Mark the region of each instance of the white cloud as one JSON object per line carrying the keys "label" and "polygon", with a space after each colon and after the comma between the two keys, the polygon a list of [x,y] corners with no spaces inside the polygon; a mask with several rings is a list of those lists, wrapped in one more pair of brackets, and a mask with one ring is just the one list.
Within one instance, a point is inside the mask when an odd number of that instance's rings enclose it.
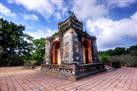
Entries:
{"label": "white cloud", "polygon": [[118,46],[129,46],[133,44],[137,43],[137,12],[129,18],[126,18],[118,21],[114,21],[110,19],[106,18],[101,18],[95,21],[89,20],[87,22],[87,27],[89,30],[91,32],[97,36],[97,43],[99,50],[105,50],[109,48],[114,48]]}
{"label": "white cloud", "polygon": [[58,9],[59,10],[63,10],[61,9],[65,7],[63,7],[64,5],[64,4],[63,0],[50,0],[52,4],[54,4]]}
{"label": "white cloud", "polygon": [[97,1],[95,0],[75,0],[73,3],[73,8],[72,9],[76,14],[79,18],[83,20],[88,19],[90,18],[95,19],[106,16],[108,14],[108,10],[104,4],[97,4]]}
{"label": "white cloud", "polygon": [[56,0],[52,1],[54,0],[10,0],[7,2],[15,4],[13,3],[15,3],[19,5],[21,5],[27,9],[28,10],[32,11],[37,12],[47,19],[53,15],[54,17],[54,13],[56,10],[60,10],[60,13],[63,9],[62,10],[63,6],[63,0],[54,1]]}
{"label": "white cloud", "polygon": [[39,20],[38,16],[37,16],[33,14],[24,14],[23,17],[26,21],[27,20],[38,21]]}
{"label": "white cloud", "polygon": [[15,18],[16,16],[16,14],[14,13],[9,9],[1,3],[0,4],[0,13],[6,16],[10,16]]}
{"label": "white cloud", "polygon": [[54,14],[58,20],[61,19],[61,13],[57,12]]}
{"label": "white cloud", "polygon": [[137,11],[135,14],[131,16],[131,18],[137,21]]}
{"label": "white cloud", "polygon": [[37,31],[25,32],[26,33],[35,38],[36,39],[49,37],[50,36],[54,33],[55,33],[55,30],[52,30],[48,28],[44,29],[46,30],[38,29]]}
{"label": "white cloud", "polygon": [[137,2],[136,0],[107,0],[107,2],[108,6],[114,8],[112,7],[117,7],[122,8],[130,6],[132,4]]}
{"label": "white cloud", "polygon": [[97,19],[102,17],[106,17],[108,16],[111,9],[116,7],[121,8],[127,7],[137,2],[137,0],[107,0],[103,1],[93,0],[73,0],[72,7],[73,5],[72,9],[76,14],[77,15],[79,19],[83,20],[90,19]]}

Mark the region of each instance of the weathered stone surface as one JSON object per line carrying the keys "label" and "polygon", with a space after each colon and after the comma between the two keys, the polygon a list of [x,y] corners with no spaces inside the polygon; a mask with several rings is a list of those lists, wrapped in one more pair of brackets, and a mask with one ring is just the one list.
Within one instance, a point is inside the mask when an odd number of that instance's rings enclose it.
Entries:
{"label": "weathered stone surface", "polygon": [[77,80],[81,78],[86,77],[93,74],[97,74],[97,73],[106,71],[106,70],[103,63],[97,63],[93,64],[88,64],[84,65],[86,64],[80,65],[75,64],[59,65],[43,64],[41,68],[42,71],[47,74],[50,75],[57,77],[63,78],[71,80]]}
{"label": "weathered stone surface", "polygon": [[[98,57],[97,53],[96,40],[95,36],[92,36],[87,33],[88,32],[83,31],[83,24],[78,20],[74,14],[70,16],[66,19],[66,20],[58,24],[59,30],[59,31],[52,36],[47,38],[46,37],[45,52],[45,64],[59,64],[57,65],[68,64],[72,63],[83,64],[98,63]],[[57,41],[58,43],[58,47],[56,47],[57,45]],[[58,56],[62,56],[59,58],[58,60]],[[59,62],[60,61],[62,62]]]}

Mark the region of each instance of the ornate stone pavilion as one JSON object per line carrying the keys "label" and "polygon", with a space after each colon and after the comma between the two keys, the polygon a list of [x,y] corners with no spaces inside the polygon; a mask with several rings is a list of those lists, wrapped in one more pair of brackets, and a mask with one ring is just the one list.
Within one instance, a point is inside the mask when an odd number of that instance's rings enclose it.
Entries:
{"label": "ornate stone pavilion", "polygon": [[103,71],[105,70],[104,65],[105,64],[100,63],[98,59],[96,41],[96,37],[94,36],[89,35],[87,32],[83,31],[83,23],[78,20],[76,16],[72,13],[70,13],[70,15],[65,21],[58,23],[58,32],[54,34],[50,37],[46,38],[45,51],[45,60],[43,65],[42,63],[42,71],[46,72],[48,74],[71,79],[75,79],[75,80],[88,75]]}

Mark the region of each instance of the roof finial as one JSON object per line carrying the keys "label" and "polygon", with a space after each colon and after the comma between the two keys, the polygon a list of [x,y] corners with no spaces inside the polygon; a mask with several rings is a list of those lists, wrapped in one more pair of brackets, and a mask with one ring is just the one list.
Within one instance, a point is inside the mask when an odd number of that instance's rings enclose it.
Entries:
{"label": "roof finial", "polygon": [[68,13],[70,16],[74,16],[74,13],[70,10],[69,9]]}

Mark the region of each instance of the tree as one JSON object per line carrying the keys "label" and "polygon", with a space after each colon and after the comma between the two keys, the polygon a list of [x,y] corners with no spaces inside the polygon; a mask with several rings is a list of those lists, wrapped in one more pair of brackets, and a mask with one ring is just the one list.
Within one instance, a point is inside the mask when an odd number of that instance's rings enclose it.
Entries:
{"label": "tree", "polygon": [[118,55],[110,57],[109,60],[113,62],[119,62],[123,65],[132,66],[137,66],[137,62],[136,64],[137,60],[134,56],[133,56],[125,54],[119,56]]}
{"label": "tree", "polygon": [[32,54],[32,60],[36,60],[37,64],[41,64],[42,63],[45,51],[44,48],[45,50],[45,38],[41,38],[39,39],[35,39],[33,40],[34,50]]}
{"label": "tree", "polygon": [[[32,49],[32,42],[31,44],[32,37],[28,35],[23,32],[25,29],[25,27],[21,25],[18,25],[12,22],[8,22],[8,21],[1,18],[0,19],[0,48],[1,46],[0,51],[1,49],[0,56],[0,61],[1,65],[5,66],[8,65],[12,65],[12,63],[16,63],[18,64],[13,64],[15,65],[19,65],[20,62],[17,61],[19,61],[19,59],[23,61],[23,58],[29,55],[30,55],[31,52],[30,52]],[[21,64],[20,64],[21,66],[23,62],[21,62]],[[17,62],[15,62],[16,60]]]}
{"label": "tree", "polygon": [[132,45],[134,46],[130,46],[127,50],[130,55],[135,56],[137,57],[137,45]]}
{"label": "tree", "polygon": [[113,52],[114,54],[112,55],[119,55],[126,54],[127,53],[126,48],[122,47],[118,47],[114,49]]}
{"label": "tree", "polygon": [[114,62],[120,62],[122,64],[126,64],[128,66],[133,66],[137,67],[137,45],[133,45],[133,46],[128,47],[130,48],[118,47],[116,48],[112,50],[112,49],[104,51],[99,52],[99,55],[101,59],[105,64],[111,62],[109,61]]}

